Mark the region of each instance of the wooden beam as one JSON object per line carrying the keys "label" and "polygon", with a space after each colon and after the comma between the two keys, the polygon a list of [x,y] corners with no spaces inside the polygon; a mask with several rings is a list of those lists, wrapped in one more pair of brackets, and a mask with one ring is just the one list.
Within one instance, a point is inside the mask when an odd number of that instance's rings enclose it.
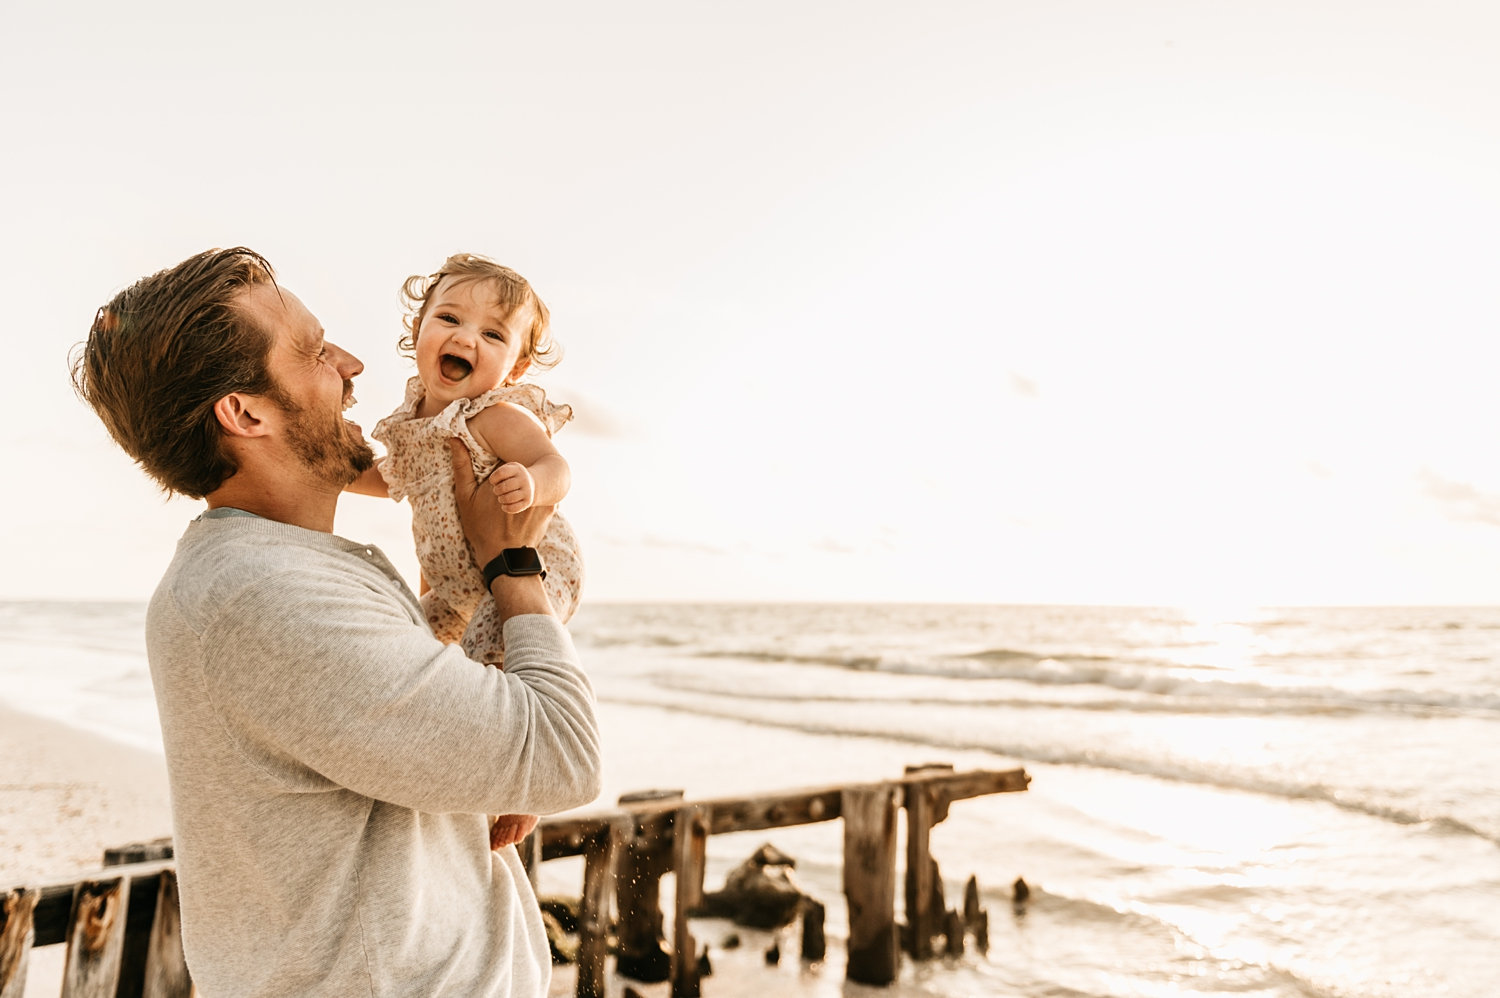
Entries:
{"label": "wooden beam", "polygon": [[701,802],[711,810],[711,834],[719,834],[741,831],[755,831],[835,820],[841,816],[841,787],[828,787],[811,790],[768,794],[755,797],[718,799]]}
{"label": "wooden beam", "polygon": [[[762,830],[840,819],[843,791],[869,789],[887,784],[857,784],[774,792],[746,797],[712,798],[696,802],[711,809],[710,834]],[[667,798],[665,791],[651,791],[638,795],[626,795],[616,810],[542,819],[538,831],[542,840],[544,860],[584,854],[591,839],[605,830],[614,816],[623,812],[636,822],[637,834],[679,806],[680,796]],[[1003,792],[1026,791],[1030,778],[1023,769],[955,773],[945,769],[925,767],[907,774],[895,782],[903,786],[925,786],[934,789],[941,813],[946,813],[947,802]]]}
{"label": "wooden beam", "polygon": [[173,841],[171,837],[163,837],[153,840],[131,843],[106,849],[103,856],[103,866],[110,867],[174,859]]}
{"label": "wooden beam", "polygon": [[[69,929],[74,897],[79,877],[65,880],[50,880],[28,885],[18,885],[13,889],[34,889],[40,893],[34,914],[34,947],[65,943]],[[110,868],[109,875],[129,877],[134,891],[148,891],[154,896],[158,888],[158,878],[162,870],[172,868],[174,861],[155,861]],[[6,890],[0,887],[0,897]]]}
{"label": "wooden beam", "polygon": [[950,772],[934,769],[923,769],[904,776],[901,782],[908,786],[920,784],[935,788],[948,802],[1004,792],[1024,792],[1030,783],[1030,776],[1021,768],[1008,770],[980,770],[961,772]]}
{"label": "wooden beam", "polygon": [[542,861],[572,856],[584,855],[596,837],[607,832],[611,816],[622,812],[615,811],[601,814],[575,815],[560,818],[543,816],[535,832],[540,841]]}

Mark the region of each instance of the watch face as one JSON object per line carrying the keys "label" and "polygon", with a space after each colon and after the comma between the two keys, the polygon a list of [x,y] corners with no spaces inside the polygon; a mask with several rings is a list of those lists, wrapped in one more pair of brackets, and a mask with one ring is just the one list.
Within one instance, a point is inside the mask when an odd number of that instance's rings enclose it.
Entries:
{"label": "watch face", "polygon": [[543,568],[539,553],[533,547],[516,548],[504,549],[502,553],[504,557],[507,573],[511,575],[531,575],[540,574]]}

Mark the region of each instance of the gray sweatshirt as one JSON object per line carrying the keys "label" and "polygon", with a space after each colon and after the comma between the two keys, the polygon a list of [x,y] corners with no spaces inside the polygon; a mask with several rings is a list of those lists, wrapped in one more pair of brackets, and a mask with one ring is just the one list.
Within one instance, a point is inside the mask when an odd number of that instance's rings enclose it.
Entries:
{"label": "gray sweatshirt", "polygon": [[505,624],[505,671],[481,665],[432,637],[416,599],[380,551],[342,538],[254,517],[207,515],[191,523],[149,606],[147,645],[169,771],[186,956],[202,998],[318,996],[542,996],[551,977],[547,943],[531,889],[514,849],[488,850],[487,813],[551,813],[588,803],[599,793],[600,755],[592,692],[566,631],[549,615],[518,616]]}

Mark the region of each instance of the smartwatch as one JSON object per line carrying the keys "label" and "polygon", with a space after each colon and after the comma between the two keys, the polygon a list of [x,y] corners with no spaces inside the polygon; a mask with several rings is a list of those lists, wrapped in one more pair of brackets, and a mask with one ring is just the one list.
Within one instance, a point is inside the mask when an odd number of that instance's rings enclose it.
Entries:
{"label": "smartwatch", "polygon": [[504,548],[498,555],[484,566],[482,572],[486,590],[491,587],[495,579],[501,576],[539,576],[544,580],[547,574],[538,550],[531,547]]}

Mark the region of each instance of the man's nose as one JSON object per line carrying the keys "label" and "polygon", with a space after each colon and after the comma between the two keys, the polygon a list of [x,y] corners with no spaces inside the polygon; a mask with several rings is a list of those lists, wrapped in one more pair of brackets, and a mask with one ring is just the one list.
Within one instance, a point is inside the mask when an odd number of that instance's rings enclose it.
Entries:
{"label": "man's nose", "polygon": [[324,342],[326,346],[335,353],[335,366],[340,375],[347,380],[356,376],[363,371],[363,363],[351,353],[331,343]]}

